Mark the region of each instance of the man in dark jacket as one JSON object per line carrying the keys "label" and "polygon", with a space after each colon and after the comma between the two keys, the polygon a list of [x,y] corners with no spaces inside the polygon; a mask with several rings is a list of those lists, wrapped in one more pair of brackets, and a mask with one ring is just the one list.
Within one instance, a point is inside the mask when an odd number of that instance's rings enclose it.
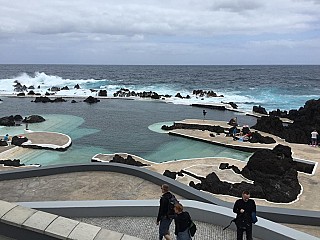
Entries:
{"label": "man in dark jacket", "polygon": [[237,228],[237,240],[243,240],[243,233],[245,230],[246,234],[246,240],[252,240],[252,222],[253,224],[252,217],[252,213],[256,214],[256,205],[254,201],[255,200],[249,199],[251,194],[247,191],[242,192],[242,198],[237,200],[235,203],[233,208],[233,212],[237,214],[236,220],[235,221]]}
{"label": "man in dark jacket", "polygon": [[172,218],[170,217],[171,213],[169,212],[169,200],[171,199],[172,195],[169,191],[169,186],[166,184],[162,184],[161,189],[163,194],[160,199],[160,205],[157,218],[157,225],[159,225],[159,240],[163,240],[163,236],[166,240],[170,240],[172,239],[170,235],[169,228],[172,221]]}

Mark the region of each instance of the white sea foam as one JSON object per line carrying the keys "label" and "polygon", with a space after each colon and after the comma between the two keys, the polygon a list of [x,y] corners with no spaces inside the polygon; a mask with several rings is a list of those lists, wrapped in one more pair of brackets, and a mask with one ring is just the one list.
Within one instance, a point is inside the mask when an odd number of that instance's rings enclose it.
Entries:
{"label": "white sea foam", "polygon": [[[67,86],[70,90],[63,90],[55,92],[55,96],[65,96],[76,97],[97,96],[97,92],[90,91],[90,89],[94,89],[98,90],[103,89],[107,90],[108,97],[113,97],[113,94],[122,88],[128,89],[137,93],[147,91],[155,92],[161,95],[172,95],[164,100],[169,103],[189,105],[194,103],[201,104],[214,104],[224,102],[224,103],[233,102],[237,104],[242,111],[251,111],[253,105],[260,105],[269,110],[278,109],[294,109],[301,106],[306,100],[319,97],[314,95],[297,95],[290,92],[284,95],[273,91],[272,89],[258,89],[254,87],[245,88],[236,91],[232,89],[222,89],[218,90],[212,89],[201,89],[204,90],[214,90],[218,95],[222,95],[225,97],[201,97],[193,95],[191,89],[185,89],[186,85],[176,85],[172,83],[157,83],[153,85],[146,83],[142,85],[128,84],[120,80],[98,79],[69,79],[54,75],[49,75],[43,72],[35,72],[33,76],[23,73],[14,78],[6,79],[0,79],[0,94],[5,95],[13,95],[17,94],[14,90],[15,80],[27,87],[34,86],[35,88],[34,92],[44,95],[52,87],[63,87]],[[175,97],[178,92],[184,97],[190,95],[190,99]],[[75,84],[80,84],[80,89],[74,89]]]}

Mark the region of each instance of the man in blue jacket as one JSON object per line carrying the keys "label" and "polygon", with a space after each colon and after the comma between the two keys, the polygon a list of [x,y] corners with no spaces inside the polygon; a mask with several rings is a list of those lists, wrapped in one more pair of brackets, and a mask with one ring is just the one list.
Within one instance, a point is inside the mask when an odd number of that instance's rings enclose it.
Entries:
{"label": "man in blue jacket", "polygon": [[252,224],[253,222],[252,215],[256,213],[256,205],[254,200],[250,199],[250,193],[247,191],[243,191],[242,196],[242,198],[237,200],[234,205],[233,210],[233,212],[237,214],[236,220],[235,221],[237,228],[237,240],[243,240],[243,232],[246,232],[246,240],[252,240]]}

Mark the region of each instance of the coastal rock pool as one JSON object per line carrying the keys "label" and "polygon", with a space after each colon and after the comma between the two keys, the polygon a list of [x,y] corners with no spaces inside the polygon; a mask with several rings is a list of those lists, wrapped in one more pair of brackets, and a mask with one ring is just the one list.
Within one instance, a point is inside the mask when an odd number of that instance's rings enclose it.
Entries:
{"label": "coastal rock pool", "polygon": [[[90,105],[80,101],[71,105],[71,100],[65,103],[31,103],[29,99],[11,98],[5,98],[2,106],[1,117],[18,114],[25,116],[36,114],[43,116],[46,120],[44,123],[29,124],[29,129],[33,131],[42,131],[59,132],[69,135],[72,139],[72,145],[66,152],[59,152],[48,150],[33,150],[21,151],[21,155],[14,156],[26,164],[36,164],[47,165],[69,163],[88,163],[95,154],[102,153],[106,154],[123,152],[136,155],[154,162],[161,162],[184,159],[211,157],[227,157],[245,161],[252,154],[189,139],[168,135],[160,129],[163,124],[187,118],[201,118],[203,109],[189,106],[168,104],[155,101],[128,101],[116,99],[104,99],[98,104]],[[236,115],[232,112],[212,110],[208,109],[207,118],[227,121]],[[25,126],[17,127],[0,127],[0,135],[8,134],[12,136],[24,133]],[[238,114],[239,121],[254,125],[255,119]],[[18,107],[12,113],[12,103]]]}

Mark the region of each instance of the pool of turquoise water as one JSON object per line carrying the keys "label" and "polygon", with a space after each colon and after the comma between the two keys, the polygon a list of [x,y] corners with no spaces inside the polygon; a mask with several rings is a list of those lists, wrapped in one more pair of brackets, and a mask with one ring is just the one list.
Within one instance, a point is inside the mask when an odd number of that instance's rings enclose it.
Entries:
{"label": "pool of turquoise water", "polygon": [[[82,126],[85,121],[83,118],[71,115],[55,114],[43,114],[46,121],[41,123],[29,124],[29,129],[33,131],[41,131],[60,132],[69,135],[72,139],[74,143],[67,151],[61,152],[50,150],[39,150],[35,149],[31,150],[26,154],[16,156],[16,158],[21,160],[24,164],[35,164],[48,165],[59,164],[82,163],[90,162],[92,157],[96,154],[101,153],[109,154],[114,153],[114,149],[109,149],[101,143],[101,146],[97,145],[81,144],[81,139],[94,139],[94,134],[100,134],[105,130],[101,129],[87,128]],[[251,154],[206,143],[174,136],[170,136],[164,131],[160,129],[163,124],[170,125],[174,122],[159,122],[148,126],[148,130],[159,135],[168,135],[170,142],[162,142],[153,149],[140,154],[141,157],[154,162],[164,162],[174,160],[209,157],[224,157],[233,158],[246,161]],[[14,127],[0,127],[0,135],[4,135],[8,133],[11,136],[24,134],[25,125]],[[132,139],[133,145],[139,145]],[[124,152],[119,148],[117,152]]]}

